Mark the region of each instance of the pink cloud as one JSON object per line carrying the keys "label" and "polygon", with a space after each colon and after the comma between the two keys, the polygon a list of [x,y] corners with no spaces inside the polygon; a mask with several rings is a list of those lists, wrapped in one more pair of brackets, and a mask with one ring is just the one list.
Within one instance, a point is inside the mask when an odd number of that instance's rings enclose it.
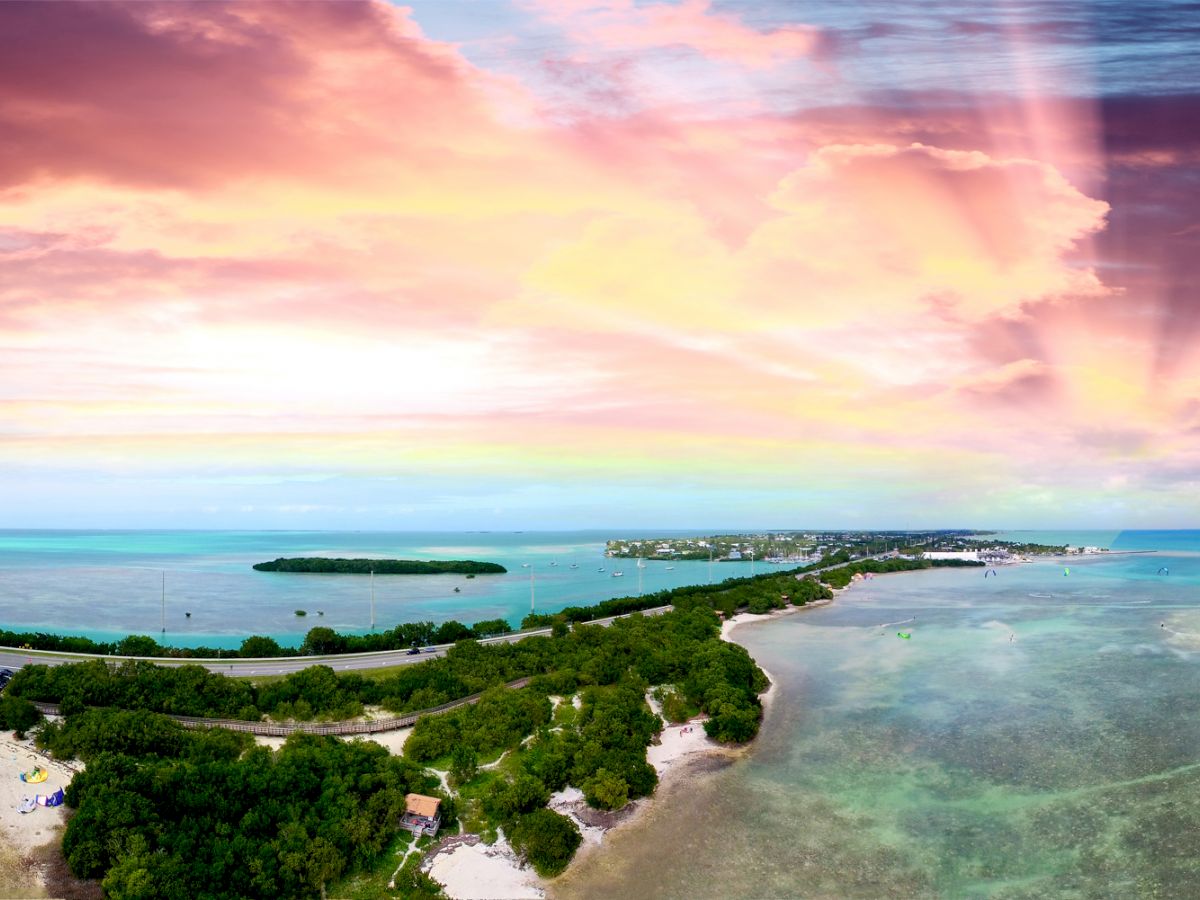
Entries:
{"label": "pink cloud", "polygon": [[713,60],[732,63],[750,68],[769,68],[784,62],[811,56],[820,48],[821,32],[816,27],[791,25],[764,31],[747,26],[738,16],[713,11],[710,0],[684,0],[678,3],[635,4],[632,0],[571,0],[565,4],[557,0],[538,0],[533,5],[546,17],[564,25],[579,43],[627,51],[671,47],[685,47]]}

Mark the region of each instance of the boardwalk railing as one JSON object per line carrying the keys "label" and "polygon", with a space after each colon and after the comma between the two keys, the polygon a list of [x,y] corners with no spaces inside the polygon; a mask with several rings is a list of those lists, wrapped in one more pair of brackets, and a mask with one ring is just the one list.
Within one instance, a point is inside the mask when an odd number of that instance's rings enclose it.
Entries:
{"label": "boardwalk railing", "polygon": [[[279,723],[200,717],[193,717],[163,714],[187,728],[217,727],[264,736],[286,736],[296,732],[320,735],[345,735],[378,733],[412,726],[422,717],[448,711],[459,707],[476,703],[482,696],[482,692],[430,708],[399,716],[367,721],[347,721],[324,723],[296,722],[292,723]],[[35,706],[45,715],[59,715],[58,704],[34,702]],[[526,677],[504,684],[507,689],[516,689],[526,686],[531,678]]]}

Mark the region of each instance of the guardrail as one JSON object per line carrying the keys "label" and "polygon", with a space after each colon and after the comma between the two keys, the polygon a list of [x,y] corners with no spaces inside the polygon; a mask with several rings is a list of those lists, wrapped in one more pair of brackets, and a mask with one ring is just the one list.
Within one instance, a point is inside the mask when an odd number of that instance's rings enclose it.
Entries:
{"label": "guardrail", "polygon": [[[368,734],[394,730],[414,725],[418,719],[476,703],[483,696],[481,692],[440,705],[400,716],[366,721],[347,721],[327,723],[296,722],[292,723],[275,723],[162,714],[188,728],[218,727],[263,736],[287,736],[296,732],[320,735],[341,735]],[[59,706],[55,704],[34,701],[34,705],[45,715],[59,715]],[[524,677],[505,684],[506,689],[518,689],[528,685],[530,678]]]}

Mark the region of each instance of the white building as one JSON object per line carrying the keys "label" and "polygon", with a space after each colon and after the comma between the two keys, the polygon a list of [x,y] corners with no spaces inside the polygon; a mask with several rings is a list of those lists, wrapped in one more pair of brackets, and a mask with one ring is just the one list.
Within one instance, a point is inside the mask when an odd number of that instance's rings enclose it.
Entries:
{"label": "white building", "polygon": [[971,561],[979,561],[979,551],[927,551],[923,553],[923,557],[930,560],[949,560],[953,559]]}

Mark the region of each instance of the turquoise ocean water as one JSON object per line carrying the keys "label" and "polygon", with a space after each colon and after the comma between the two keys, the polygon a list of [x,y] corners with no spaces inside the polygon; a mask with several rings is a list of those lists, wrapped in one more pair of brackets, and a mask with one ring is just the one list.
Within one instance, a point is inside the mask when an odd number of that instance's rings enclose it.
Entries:
{"label": "turquoise ocean water", "polygon": [[[33,531],[0,530],[0,628],[41,630],[110,639],[133,633],[151,634],[168,644],[234,647],[248,634],[268,634],[286,643],[298,642],[315,623],[350,632],[368,631],[370,621],[370,585],[360,576],[307,576],[253,572],[252,564],[282,556],[384,557],[430,559],[466,558],[497,562],[510,570],[503,576],[392,576],[375,578],[376,626],[389,627],[401,621],[506,619],[515,626],[530,608],[530,572],[536,609],[544,612],[638,593],[637,570],[632,560],[612,561],[602,555],[607,538],[671,535],[597,532],[427,532]],[[1178,540],[1179,532],[1010,532],[997,538],[1146,549]],[[647,562],[641,571],[643,592],[710,580],[708,562]],[[750,573],[746,563],[712,565],[713,580]],[[165,636],[162,603],[164,573],[166,592]],[[295,609],[306,609],[308,617],[295,617]],[[613,570],[625,571],[623,578],[612,578]]]}
{"label": "turquoise ocean water", "polygon": [[[413,533],[157,531],[0,531],[0,629],[47,631],[111,639],[134,633],[149,634],[168,644],[235,647],[249,634],[269,634],[284,643],[298,643],[307,629],[319,624],[347,632],[366,632],[370,623],[370,583],[363,576],[309,575],[253,572],[252,564],[283,556],[321,556],[483,560],[505,565],[509,574],[468,579],[462,576],[378,576],[374,579],[376,624],[385,628],[404,621],[476,621],[503,617],[515,626],[530,609],[532,575],[536,610],[546,612],[639,592],[635,560],[606,560],[603,554],[605,539],[639,535],[593,532]],[[644,593],[709,580],[708,562],[646,562],[641,574]],[[746,563],[713,564],[713,580],[750,573]],[[165,573],[166,634],[162,636],[163,578]],[[307,610],[306,618],[295,617],[295,609]]]}
{"label": "turquoise ocean water", "polygon": [[[1159,551],[1074,559],[1069,570],[1049,561],[1004,568],[992,579],[975,570],[938,570],[879,577],[853,587],[831,606],[741,628],[738,636],[778,686],[752,751],[731,765],[664,792],[644,819],[581,862],[552,892],[556,898],[900,897],[1103,898],[1200,897],[1200,532],[1111,534],[1111,547]],[[1046,531],[1026,539],[1060,543]],[[1102,543],[1092,534],[1076,543]]]}

